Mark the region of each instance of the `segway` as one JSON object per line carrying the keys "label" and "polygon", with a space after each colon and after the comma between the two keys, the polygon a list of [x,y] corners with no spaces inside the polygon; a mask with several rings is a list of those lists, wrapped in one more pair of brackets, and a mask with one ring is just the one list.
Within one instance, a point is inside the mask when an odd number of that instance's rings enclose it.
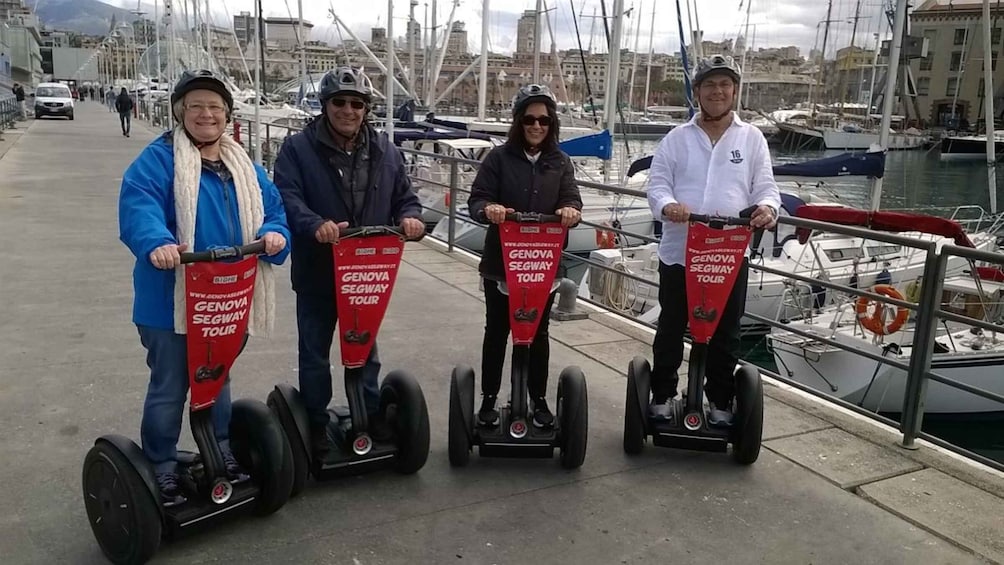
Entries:
{"label": "segway", "polygon": [[529,213],[510,213],[499,227],[506,281],[499,284],[499,291],[509,296],[512,343],[510,403],[500,408],[500,420],[493,426],[477,425],[474,409],[475,373],[470,366],[456,365],[451,377],[448,445],[449,459],[452,466],[465,466],[475,445],[481,456],[552,458],[555,447],[560,450],[560,462],[563,467],[573,469],[581,466],[585,457],[588,428],[588,401],[585,377],[580,367],[568,366],[561,372],[558,383],[555,424],[547,429],[530,426],[527,385],[529,370],[529,351],[549,296],[558,288],[555,278],[566,234],[559,216]]}
{"label": "segway", "polygon": [[229,516],[239,510],[251,510],[260,515],[270,514],[282,507],[289,497],[293,478],[292,453],[278,422],[263,403],[245,398],[233,402],[229,439],[234,456],[249,474],[230,480],[212,427],[211,408],[229,376],[229,370],[243,348],[257,271],[257,255],[264,252],[264,242],[249,245],[194,253],[181,253],[181,262],[185,264],[188,368],[190,393],[190,422],[198,453],[178,451],[178,473],[186,502],[167,506],[161,499],[153,467],[137,444],[122,435],[105,435],[97,439],[85,458],[82,476],[83,495],[90,526],[104,554],[115,564],[143,563],[156,552],[162,538],[204,527],[207,520]]}
{"label": "segway", "polygon": [[430,434],[427,406],[421,388],[415,378],[404,370],[395,370],[386,375],[380,386],[380,410],[393,430],[393,437],[387,441],[375,441],[369,432],[368,416],[363,399],[363,368],[376,341],[378,332],[389,302],[404,248],[404,236],[400,228],[387,225],[342,229],[339,241],[333,245],[337,322],[342,364],[345,368],[345,387],[348,405],[329,408],[330,421],[327,432],[338,448],[334,455],[323,460],[314,457],[311,449],[309,420],[303,399],[296,388],[288,384],[278,384],[268,396],[267,404],[277,416],[290,443],[294,462],[293,496],[301,492],[309,475],[321,480],[362,473],[385,467],[392,467],[401,474],[413,474],[423,467],[428,457]]}
{"label": "segway", "polygon": [[751,234],[748,217],[724,217],[690,214],[687,245],[686,281],[690,332],[693,338],[689,362],[687,390],[683,398],[672,399],[669,419],[657,419],[649,416],[650,382],[651,366],[643,356],[634,357],[628,368],[623,443],[624,451],[629,454],[640,453],[648,436],[656,446],[696,450],[726,452],[731,443],[733,459],[742,464],[751,464],[757,459],[761,445],[763,410],[763,392],[760,374],[754,366],[743,364],[735,370],[735,409],[731,425],[713,425],[704,406],[704,384],[709,344],[739,273]]}

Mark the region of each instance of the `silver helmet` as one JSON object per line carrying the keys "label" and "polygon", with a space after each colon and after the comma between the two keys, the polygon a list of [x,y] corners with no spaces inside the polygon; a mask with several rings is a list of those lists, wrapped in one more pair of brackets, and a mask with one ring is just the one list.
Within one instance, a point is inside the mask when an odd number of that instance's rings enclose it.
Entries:
{"label": "silver helmet", "polygon": [[349,94],[359,96],[369,103],[372,97],[372,91],[367,77],[360,71],[348,66],[343,66],[325,74],[321,81],[319,95],[321,102],[325,103],[337,94]]}
{"label": "silver helmet", "polygon": [[542,102],[554,111],[556,111],[556,98],[549,88],[545,85],[532,84],[521,87],[513,99],[512,106],[512,113],[515,117],[532,102]]}
{"label": "silver helmet", "polygon": [[742,72],[740,67],[731,56],[717,54],[705,58],[700,61],[694,71],[692,82],[695,87],[699,86],[703,80],[710,75],[715,73],[724,74],[731,77],[737,84],[741,81]]}

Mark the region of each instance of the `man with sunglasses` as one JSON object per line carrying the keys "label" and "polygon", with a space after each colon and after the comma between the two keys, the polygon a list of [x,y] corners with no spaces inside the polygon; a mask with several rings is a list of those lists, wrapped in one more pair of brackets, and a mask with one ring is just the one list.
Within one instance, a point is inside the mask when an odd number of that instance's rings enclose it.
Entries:
{"label": "man with sunglasses", "polygon": [[[698,62],[692,83],[700,109],[690,122],[674,129],[662,140],[653,157],[649,178],[648,200],[654,216],[662,220],[663,226],[658,252],[660,260],[659,319],[653,345],[654,362],[651,376],[652,400],[649,411],[653,417],[667,419],[671,413],[669,401],[677,395],[678,371],[683,359],[683,341],[688,322],[688,312],[684,268],[689,212],[735,216],[752,207],[751,226],[770,230],[775,225],[781,197],[774,179],[767,143],[761,131],[742,121],[734,110],[742,71],[730,56],[715,55]],[[709,345],[706,392],[710,407],[709,422],[715,425],[730,425],[732,420],[733,378],[740,342],[740,319],[745,309],[748,269],[744,261],[715,333]]]}
{"label": "man with sunglasses", "polygon": [[[366,121],[372,99],[371,89],[365,76],[351,67],[340,67],[322,77],[319,94],[323,112],[301,132],[286,139],[275,163],[275,182],[282,196],[293,236],[291,273],[293,289],[297,295],[299,386],[310,419],[312,451],[315,458],[323,460],[337,449],[326,433],[329,417],[327,408],[332,396],[330,353],[337,318],[331,244],[337,242],[341,229],[371,225],[399,225],[409,239],[420,239],[424,234],[420,203],[405,172],[402,155],[384,133],[379,133]],[[379,411],[378,377],[381,366],[375,344],[364,368],[364,398],[374,439],[387,440],[392,431]]]}

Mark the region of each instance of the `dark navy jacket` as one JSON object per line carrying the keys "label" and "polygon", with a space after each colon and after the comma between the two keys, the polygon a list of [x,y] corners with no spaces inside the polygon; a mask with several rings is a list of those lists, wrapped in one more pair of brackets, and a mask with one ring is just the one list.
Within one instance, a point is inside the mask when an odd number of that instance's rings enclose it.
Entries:
{"label": "dark navy jacket", "polygon": [[390,143],[386,134],[378,133],[370,126],[364,126],[369,137],[369,187],[363,208],[356,217],[352,217],[351,208],[344,199],[339,174],[329,163],[332,149],[322,144],[317,137],[318,128],[327,126],[323,117],[313,120],[302,132],[286,138],[275,164],[274,179],[284,202],[288,222],[293,236],[291,277],[294,291],[303,293],[334,296],[333,263],[331,245],[318,243],[314,233],[327,220],[338,222],[348,221],[351,227],[374,225],[399,225],[402,219],[408,217],[420,218],[422,209],[406,172],[400,151]]}

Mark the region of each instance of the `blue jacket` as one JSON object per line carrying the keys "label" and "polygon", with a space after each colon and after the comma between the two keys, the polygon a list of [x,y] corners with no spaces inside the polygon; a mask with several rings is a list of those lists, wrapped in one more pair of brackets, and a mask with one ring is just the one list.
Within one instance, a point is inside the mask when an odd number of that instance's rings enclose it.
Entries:
{"label": "blue jacket", "polygon": [[[149,254],[159,246],[178,242],[175,235],[177,230],[173,189],[174,159],[172,143],[168,134],[160,137],[146,147],[125,172],[122,182],[119,200],[120,238],[136,257],[133,275],[134,290],[133,323],[161,329],[174,329],[174,270],[159,270],[149,261]],[[193,251],[201,251],[214,247],[248,244],[240,236],[240,221],[236,199],[236,191],[233,181],[224,184],[218,175],[203,169],[198,198]],[[260,237],[267,232],[281,233],[287,240],[287,248],[273,256],[263,256],[262,260],[278,265],[284,262],[289,253],[290,236],[285,214],[278,191],[262,168],[255,164],[263,194],[264,224],[255,236]]]}
{"label": "blue jacket", "polygon": [[365,126],[369,139],[370,164],[369,185],[364,205],[357,218],[353,218],[343,196],[338,173],[330,163],[331,150],[318,140],[317,131],[319,127],[327,127],[323,118],[313,120],[302,132],[286,138],[275,164],[274,179],[282,196],[293,237],[291,278],[294,291],[317,295],[334,296],[333,263],[331,245],[318,243],[315,237],[316,230],[326,221],[348,222],[351,227],[374,225],[397,225],[406,217],[421,218],[421,205],[411,186],[400,151],[389,143],[387,136]]}

